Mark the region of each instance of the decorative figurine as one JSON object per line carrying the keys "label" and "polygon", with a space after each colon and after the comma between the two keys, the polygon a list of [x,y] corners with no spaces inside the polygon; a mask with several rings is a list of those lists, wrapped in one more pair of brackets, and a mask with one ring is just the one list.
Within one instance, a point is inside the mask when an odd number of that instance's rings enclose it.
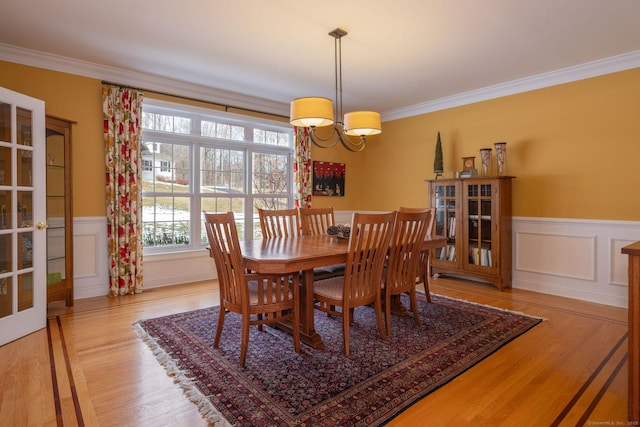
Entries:
{"label": "decorative figurine", "polygon": [[443,160],[442,147],[440,133],[438,130],[436,146],[435,149],[434,168],[434,172],[436,175],[436,179],[441,176],[442,176],[443,172]]}

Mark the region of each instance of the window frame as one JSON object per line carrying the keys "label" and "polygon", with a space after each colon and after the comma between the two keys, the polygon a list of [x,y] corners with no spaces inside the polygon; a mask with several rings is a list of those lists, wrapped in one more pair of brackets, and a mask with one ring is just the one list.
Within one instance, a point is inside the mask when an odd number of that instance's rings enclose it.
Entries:
{"label": "window frame", "polygon": [[[292,207],[294,203],[295,184],[293,179],[294,145],[293,129],[288,123],[181,104],[149,98],[144,100],[143,113],[150,113],[170,115],[176,117],[187,117],[191,119],[191,129],[189,134],[147,129],[141,129],[141,144],[158,143],[189,145],[190,175],[188,191],[179,193],[143,192],[142,197],[160,197],[173,196],[188,197],[190,201],[189,230],[189,243],[158,246],[144,246],[143,254],[153,254],[179,252],[203,249],[208,243],[201,241],[206,234],[202,226],[202,202],[204,198],[200,192],[200,147],[208,147],[224,149],[239,150],[244,153],[244,187],[242,193],[227,194],[223,197],[240,198],[244,199],[244,230],[252,230],[254,223],[254,203],[265,196],[271,198],[286,198],[288,207]],[[285,155],[287,159],[286,174],[289,191],[285,193],[271,194],[254,194],[252,174],[254,153]],[[201,122],[204,120],[244,127],[245,141],[234,140],[201,135]],[[290,146],[273,145],[245,140],[249,137],[253,139],[253,129],[288,133]],[[253,232],[244,232],[244,240],[253,240]],[[154,144],[152,149],[155,153],[158,147]]]}

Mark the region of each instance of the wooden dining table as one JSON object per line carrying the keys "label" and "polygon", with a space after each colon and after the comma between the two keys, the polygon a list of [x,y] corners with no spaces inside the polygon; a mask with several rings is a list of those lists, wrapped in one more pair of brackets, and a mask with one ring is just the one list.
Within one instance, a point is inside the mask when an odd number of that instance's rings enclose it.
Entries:
{"label": "wooden dining table", "polygon": [[[325,235],[304,236],[245,241],[240,242],[245,267],[258,273],[297,274],[301,272],[300,303],[299,309],[300,319],[300,335],[303,342],[315,348],[323,348],[322,337],[316,332],[314,326],[313,269],[347,262],[348,241]],[[421,250],[425,251],[445,245],[445,237],[427,237]],[[279,326],[286,330],[291,330],[291,326],[284,324]],[[427,271],[424,277],[428,277]]]}

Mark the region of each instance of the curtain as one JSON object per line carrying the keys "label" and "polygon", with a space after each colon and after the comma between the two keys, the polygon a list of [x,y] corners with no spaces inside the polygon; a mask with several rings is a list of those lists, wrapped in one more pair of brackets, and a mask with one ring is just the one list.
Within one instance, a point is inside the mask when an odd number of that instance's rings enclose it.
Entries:
{"label": "curtain", "polygon": [[106,197],[110,295],[142,293],[142,279],[143,275],[142,254],[142,208],[140,137],[143,93],[133,89],[111,86],[103,86],[103,112],[106,170]]}
{"label": "curtain", "polygon": [[294,127],[295,143],[294,172],[294,183],[296,191],[294,198],[294,203],[296,208],[303,207],[310,208],[312,196],[312,174],[309,129],[300,127]]}

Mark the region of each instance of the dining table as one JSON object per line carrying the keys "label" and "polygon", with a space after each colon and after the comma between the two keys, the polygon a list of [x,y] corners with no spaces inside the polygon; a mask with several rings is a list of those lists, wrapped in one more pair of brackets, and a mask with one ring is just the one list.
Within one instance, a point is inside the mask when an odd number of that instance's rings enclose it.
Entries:
{"label": "dining table", "polygon": [[[348,239],[341,239],[325,234],[279,238],[273,238],[258,240],[246,240],[240,241],[240,245],[245,268],[258,273],[273,273],[285,275],[301,274],[299,310],[300,324],[300,337],[302,342],[315,348],[323,348],[322,338],[316,331],[314,327],[314,299],[313,294],[314,268],[329,266],[346,262],[348,249]],[[425,252],[445,245],[446,239],[438,236],[426,237],[422,248]],[[277,326],[290,332],[291,324],[282,323]],[[425,280],[428,280],[428,272],[424,273]]]}

